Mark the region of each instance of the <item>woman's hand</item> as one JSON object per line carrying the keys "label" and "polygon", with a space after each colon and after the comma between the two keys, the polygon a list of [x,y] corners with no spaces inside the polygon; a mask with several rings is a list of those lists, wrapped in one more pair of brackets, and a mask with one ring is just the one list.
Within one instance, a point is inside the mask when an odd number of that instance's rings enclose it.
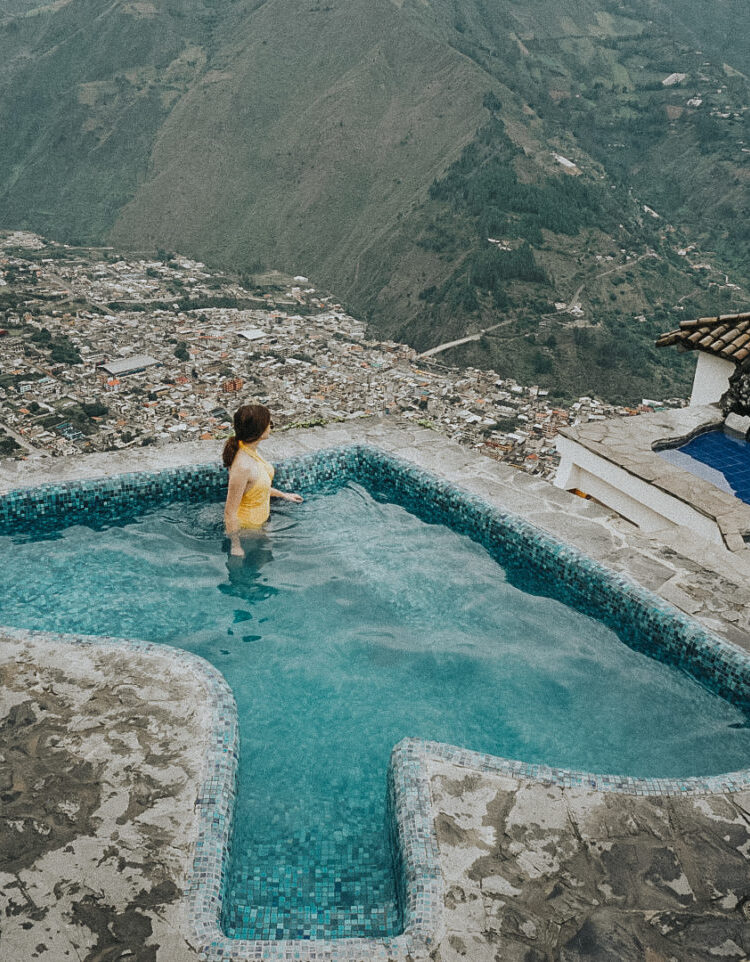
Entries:
{"label": "woman's hand", "polygon": [[231,544],[230,551],[230,555],[236,557],[244,557],[245,553],[240,540],[239,532],[236,528],[235,530],[226,532],[227,537],[230,539]]}
{"label": "woman's hand", "polygon": [[301,495],[295,493],[283,492],[271,487],[270,492],[271,497],[275,497],[287,501],[295,503],[299,503],[303,501],[303,499]]}

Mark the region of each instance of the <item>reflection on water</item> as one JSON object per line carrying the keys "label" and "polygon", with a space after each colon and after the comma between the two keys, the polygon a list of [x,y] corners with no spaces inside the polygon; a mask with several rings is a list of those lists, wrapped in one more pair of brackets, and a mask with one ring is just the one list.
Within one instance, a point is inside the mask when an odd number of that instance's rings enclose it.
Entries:
{"label": "reflection on water", "polygon": [[229,582],[221,583],[217,586],[221,594],[237,597],[250,602],[262,601],[278,593],[279,589],[267,583],[262,573],[264,567],[273,561],[273,554],[270,537],[263,531],[252,531],[242,534],[242,546],[245,553],[243,557],[230,555],[230,539],[225,539],[223,547],[227,555],[226,565]]}

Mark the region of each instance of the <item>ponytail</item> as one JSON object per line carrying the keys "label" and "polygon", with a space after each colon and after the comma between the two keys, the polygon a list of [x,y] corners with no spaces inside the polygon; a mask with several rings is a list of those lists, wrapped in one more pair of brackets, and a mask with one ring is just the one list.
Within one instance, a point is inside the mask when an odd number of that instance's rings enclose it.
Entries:
{"label": "ponytail", "polygon": [[271,415],[269,410],[266,406],[257,404],[242,405],[235,413],[233,418],[234,428],[234,434],[226,442],[222,454],[222,459],[225,467],[230,468],[239,448],[240,442],[252,443],[259,440],[271,422]]}
{"label": "ponytail", "polygon": [[239,441],[235,434],[226,440],[222,453],[222,460],[225,467],[230,468],[239,449]]}

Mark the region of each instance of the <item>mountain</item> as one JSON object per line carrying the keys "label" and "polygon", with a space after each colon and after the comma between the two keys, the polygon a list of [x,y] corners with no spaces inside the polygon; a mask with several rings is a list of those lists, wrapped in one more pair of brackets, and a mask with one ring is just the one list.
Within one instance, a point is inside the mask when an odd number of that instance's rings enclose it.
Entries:
{"label": "mountain", "polygon": [[270,266],[303,273],[335,291],[377,330],[425,348],[491,327],[487,334],[445,355],[452,362],[481,363],[571,397],[589,391],[616,401],[686,392],[691,361],[654,350],[653,337],[682,317],[746,307],[750,276],[750,133],[749,90],[750,16],[745,0],[186,0],[5,0],[0,24],[0,225],[40,231],[60,240],[147,250],[176,249],[244,273]]}

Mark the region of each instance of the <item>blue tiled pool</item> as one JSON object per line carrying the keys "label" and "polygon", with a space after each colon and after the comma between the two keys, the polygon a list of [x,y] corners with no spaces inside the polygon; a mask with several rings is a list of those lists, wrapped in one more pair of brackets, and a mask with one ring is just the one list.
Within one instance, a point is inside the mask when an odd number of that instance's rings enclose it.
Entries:
{"label": "blue tiled pool", "polygon": [[[224,472],[210,466],[49,487],[0,498],[0,534],[13,543],[13,562],[0,573],[6,623],[57,631],[128,635],[176,643],[214,663],[231,682],[240,708],[244,757],[232,861],[226,858],[234,785],[234,716],[231,699],[217,681],[216,750],[198,803],[203,826],[192,884],[194,921],[210,958],[303,958],[290,940],[326,939],[326,958],[361,959],[363,939],[394,947],[400,938],[427,937],[436,910],[439,870],[418,775],[424,742],[404,742],[390,766],[388,810],[385,806],[387,752],[404,735],[463,745],[481,754],[432,746],[490,771],[502,765],[499,755],[521,758],[510,770],[561,782],[651,793],[744,786],[750,754],[748,659],[624,578],[612,574],[522,522],[375,448],[351,447],[279,464],[278,485],[307,492],[307,504],[275,513],[268,532],[238,565],[223,554],[220,532]],[[574,769],[623,772],[606,777],[577,774]],[[217,933],[218,914],[231,937]]]}
{"label": "blue tiled pool", "polygon": [[731,493],[744,502],[750,504],[750,444],[740,435],[725,430],[713,430],[699,435],[680,447],[662,449],[657,452],[664,458],[725,491]]}

